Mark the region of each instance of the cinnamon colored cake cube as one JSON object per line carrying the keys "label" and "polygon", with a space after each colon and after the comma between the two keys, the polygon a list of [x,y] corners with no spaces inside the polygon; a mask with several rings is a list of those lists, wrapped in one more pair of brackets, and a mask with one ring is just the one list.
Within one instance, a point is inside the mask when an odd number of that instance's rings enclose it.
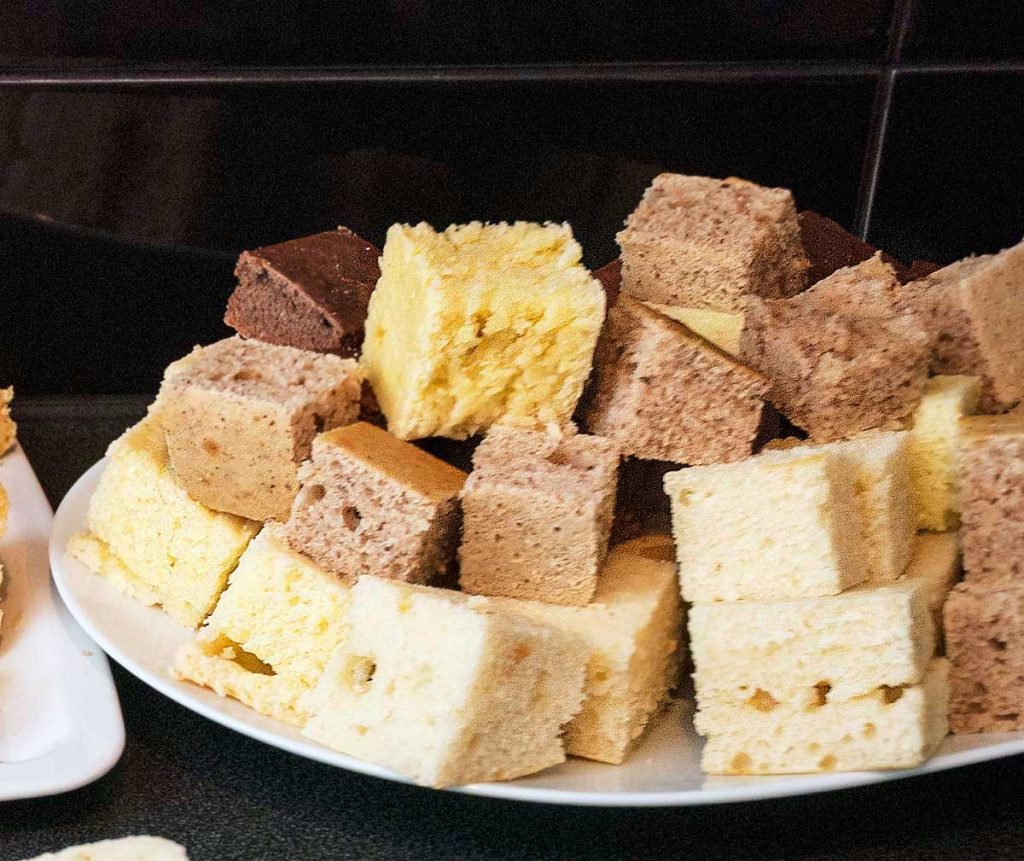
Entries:
{"label": "cinnamon colored cake cube", "polygon": [[774,298],[794,295],[805,287],[808,264],[801,242],[793,196],[787,189],[767,188],[736,178],[720,179],[664,173],[656,177],[616,238],[621,248],[623,291],[638,299],[664,304],[742,312],[746,294]]}
{"label": "cinnamon colored cake cube", "polygon": [[806,431],[817,441],[831,441],[906,418],[920,401],[927,378],[931,341],[916,313],[903,303],[894,269],[876,256],[855,266],[841,269],[797,297],[768,301],[750,300],[741,345],[741,358],[772,381],[768,399],[794,424]]}
{"label": "cinnamon colored cake cube", "polygon": [[1024,730],[1024,617],[1024,584],[989,590],[966,581],[954,588],[947,599],[944,610],[944,629],[947,655],[950,662],[950,723],[953,733],[998,732]]}
{"label": "cinnamon colored cake cube", "polygon": [[965,258],[908,285],[905,289],[908,297],[917,303],[934,337],[933,373],[981,376],[983,386],[981,412],[996,412],[1012,406],[1024,398],[1024,246],[1023,242],[998,253]]}
{"label": "cinnamon colored cake cube", "polygon": [[193,498],[211,508],[256,520],[286,518],[298,488],[298,465],[308,456],[315,433],[357,420],[362,376],[354,360],[234,337],[198,349],[168,367],[155,409],[165,430],[170,458],[177,478]]}
{"label": "cinnamon colored cake cube", "polygon": [[583,605],[591,601],[608,547],[615,498],[619,458],[618,446],[603,437],[574,434],[564,435],[495,426],[473,454],[473,470],[462,491],[463,537],[459,551],[461,588],[469,593],[531,599],[557,604]]}
{"label": "cinnamon colored cake cube", "polygon": [[966,579],[978,588],[996,588],[1024,586],[1024,416],[1010,414],[998,416],[977,416],[961,420],[962,438],[960,457],[961,503],[961,531]]}
{"label": "cinnamon colored cake cube", "polygon": [[311,458],[300,469],[301,486],[285,528],[292,547],[338,575],[351,578],[364,574],[422,583],[445,571],[452,560],[458,536],[458,495],[467,477],[462,471],[373,425],[360,422],[321,434],[313,441]]}
{"label": "cinnamon colored cake cube", "polygon": [[270,343],[350,357],[356,356],[361,346],[368,303],[379,276],[379,249],[344,227],[333,230],[243,252],[234,271],[239,283],[228,301],[225,322],[243,336]]}
{"label": "cinnamon colored cake cube", "polygon": [[599,341],[589,396],[581,414],[583,426],[590,433],[606,436],[618,442],[624,454],[641,458],[693,464],[704,464],[742,459],[751,453],[760,423],[769,381],[678,322],[623,293],[611,311]]}

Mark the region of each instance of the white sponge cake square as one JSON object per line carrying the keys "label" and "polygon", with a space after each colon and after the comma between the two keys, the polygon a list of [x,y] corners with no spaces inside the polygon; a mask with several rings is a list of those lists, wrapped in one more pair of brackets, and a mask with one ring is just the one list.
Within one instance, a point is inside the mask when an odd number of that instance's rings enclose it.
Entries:
{"label": "white sponge cake square", "polygon": [[590,648],[582,708],[565,729],[566,753],[613,764],[623,763],[675,682],[682,653],[683,617],[674,562],[649,558],[622,547],[613,549],[599,575],[593,603],[580,607],[559,606],[540,602],[501,598],[490,599],[495,606],[585,638]]}
{"label": "white sponge cake square", "polygon": [[762,689],[752,690],[744,699],[702,700],[695,721],[698,731],[707,736],[702,757],[702,770],[713,774],[749,775],[909,768],[921,764],[947,735],[948,665],[944,659],[934,659],[920,684],[908,686],[882,686],[843,701],[819,688],[809,688],[780,701]]}
{"label": "white sponge cake square", "polygon": [[665,475],[665,488],[670,498],[683,598],[689,602],[730,601],[765,601],[837,594],[865,580],[868,568],[860,516],[855,502],[854,467],[847,458],[829,451],[801,451],[800,456],[750,458],[742,462],[689,468]]}
{"label": "white sponge cake square", "polygon": [[185,849],[179,845],[163,838],[147,836],[132,836],[119,839],[101,841],[84,845],[69,847],[59,851],[40,855],[26,861],[188,861]]}
{"label": "white sponge cake square", "polygon": [[935,635],[930,606],[931,590],[922,579],[903,580],[881,587],[859,587],[834,597],[770,602],[724,602],[693,605],[689,611],[688,626],[696,671],[694,677],[698,700],[758,686],[777,697],[793,688],[808,688],[821,684],[828,685],[839,699],[849,699],[881,685],[918,684],[934,652]]}
{"label": "white sponge cake square", "polygon": [[505,780],[529,774],[564,761],[562,730],[580,708],[589,649],[583,639],[494,608],[485,598],[363,575],[352,590],[349,636],[335,653],[320,682],[306,701],[312,716],[303,731],[308,737],[349,755],[388,767],[422,784],[439,787],[488,780]]}
{"label": "white sponge cake square", "polygon": [[233,696],[261,713],[301,726],[307,717],[298,700],[316,685],[327,662],[348,631],[346,615],[351,585],[290,548],[282,526],[270,521],[247,548],[216,607],[193,642],[186,643],[175,658],[172,675],[211,688],[223,696]]}

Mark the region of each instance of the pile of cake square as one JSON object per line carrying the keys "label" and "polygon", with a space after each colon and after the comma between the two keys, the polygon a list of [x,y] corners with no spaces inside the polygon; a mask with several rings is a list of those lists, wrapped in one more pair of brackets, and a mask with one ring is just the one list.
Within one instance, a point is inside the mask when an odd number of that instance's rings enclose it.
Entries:
{"label": "pile of cake square", "polygon": [[[381,250],[344,228],[242,253],[225,319],[238,333],[171,363],[147,417],[115,442],[88,511],[88,532],[72,538],[68,552],[125,592],[194,630],[169,672],[300,729],[310,739],[433,786],[516,778],[578,756],[615,765],[626,762],[681,680],[689,639],[704,770],[721,775],[912,767],[931,754],[945,735],[951,676],[954,730],[1024,724],[1016,667],[1024,665],[1024,589],[1018,586],[1024,417],[971,415],[1009,409],[1024,397],[1024,245],[946,266],[900,264],[818,215],[798,214],[791,192],[739,180],[664,174],[655,178],[617,237],[622,256],[591,274],[568,224],[391,225]],[[969,575],[945,610],[950,662],[942,657],[944,600],[960,574],[960,510]]]}

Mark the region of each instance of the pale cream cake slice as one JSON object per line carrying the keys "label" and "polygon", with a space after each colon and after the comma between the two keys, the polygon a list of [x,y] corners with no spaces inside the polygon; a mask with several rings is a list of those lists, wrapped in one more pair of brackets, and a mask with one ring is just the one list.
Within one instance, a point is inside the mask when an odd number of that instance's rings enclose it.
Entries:
{"label": "pale cream cake slice", "polygon": [[831,597],[768,602],[743,601],[694,604],[689,610],[688,625],[691,652],[695,666],[694,680],[698,701],[731,692],[763,689],[771,693],[822,684],[830,687],[839,699],[849,699],[883,684],[894,686],[919,683],[935,650],[935,630],[931,611],[932,587],[918,577],[879,587],[862,586]]}
{"label": "pale cream cake slice", "polygon": [[844,700],[818,686],[794,691],[780,699],[759,688],[744,699],[703,699],[694,721],[698,732],[706,736],[701,766],[705,773],[731,775],[778,774],[908,768],[919,765],[931,755],[948,733],[947,709],[949,700],[948,663],[943,659],[933,659],[919,685],[881,686]]}
{"label": "pale cream cake slice", "polygon": [[732,601],[766,601],[837,594],[867,579],[867,554],[855,496],[854,467],[849,459],[833,451],[801,451],[798,456],[759,456],[735,463],[693,467],[666,474],[665,487],[672,504],[672,517],[683,597],[687,602]]}
{"label": "pale cream cake slice", "polygon": [[56,852],[43,854],[25,861],[189,861],[184,847],[163,838],[148,836],[132,836],[111,840],[105,840],[84,845],[72,846]]}
{"label": "pale cream cake slice", "polygon": [[330,657],[347,633],[347,609],[351,585],[291,548],[281,525],[269,521],[243,554],[215,608],[193,641],[181,646],[171,670],[173,676],[211,688],[220,695],[232,697],[266,715],[300,726],[308,718],[300,703],[303,694],[315,687]]}
{"label": "pale cream cake slice", "polygon": [[565,747],[568,754],[615,764],[622,763],[638,741],[651,718],[666,699],[676,679],[683,652],[683,615],[674,563],[670,560],[655,560],[641,554],[646,548],[633,549],[617,546],[610,553],[598,577],[596,593],[590,605],[573,607],[507,598],[490,598],[494,606],[585,638],[590,648],[582,708],[565,729]]}
{"label": "pale cream cake slice", "polygon": [[339,647],[306,705],[312,715],[303,732],[306,736],[346,754],[392,769],[420,784],[439,787],[489,780],[506,780],[539,771],[565,760],[561,732],[582,704],[584,676],[590,650],[582,638],[495,608],[486,598],[363,575],[352,590],[349,637]]}

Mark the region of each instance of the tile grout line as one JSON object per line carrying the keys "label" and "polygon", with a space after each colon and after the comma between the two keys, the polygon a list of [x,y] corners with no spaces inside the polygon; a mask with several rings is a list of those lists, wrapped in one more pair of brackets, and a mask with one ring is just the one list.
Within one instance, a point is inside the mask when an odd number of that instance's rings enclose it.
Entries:
{"label": "tile grout line", "polygon": [[892,29],[883,67],[877,84],[860,183],[855,231],[860,238],[866,241],[869,232],[888,130],[896,76],[908,30],[914,0],[897,0],[893,13]]}

